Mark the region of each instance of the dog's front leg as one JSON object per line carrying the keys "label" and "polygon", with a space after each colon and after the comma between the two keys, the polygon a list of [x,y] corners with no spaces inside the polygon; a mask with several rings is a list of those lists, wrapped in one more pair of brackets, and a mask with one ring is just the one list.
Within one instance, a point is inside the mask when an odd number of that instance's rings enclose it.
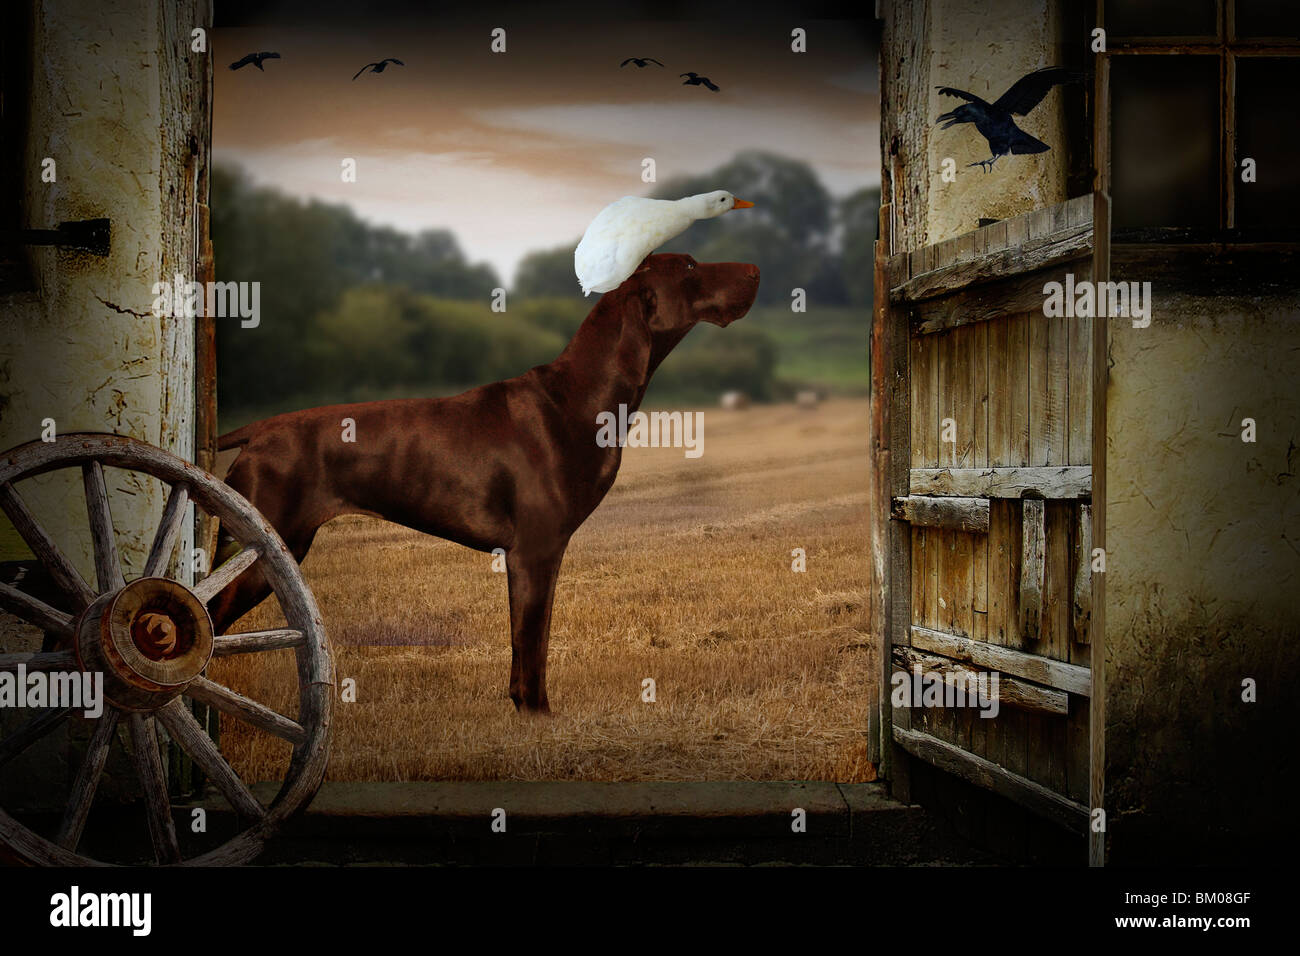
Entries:
{"label": "dog's front leg", "polygon": [[549,714],[549,706],[546,688],[546,662],[554,591],[564,551],[563,546],[557,552],[540,554],[514,549],[507,556],[507,567],[512,639],[512,661],[509,695],[519,710],[535,714]]}

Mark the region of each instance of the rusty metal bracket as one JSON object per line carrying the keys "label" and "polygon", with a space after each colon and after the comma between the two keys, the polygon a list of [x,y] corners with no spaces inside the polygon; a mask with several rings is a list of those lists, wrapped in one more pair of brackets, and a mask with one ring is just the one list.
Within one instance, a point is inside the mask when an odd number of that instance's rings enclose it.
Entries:
{"label": "rusty metal bracket", "polygon": [[0,230],[0,244],[57,246],[65,248],[81,249],[98,256],[108,256],[110,247],[111,224],[108,218],[61,222],[56,229]]}

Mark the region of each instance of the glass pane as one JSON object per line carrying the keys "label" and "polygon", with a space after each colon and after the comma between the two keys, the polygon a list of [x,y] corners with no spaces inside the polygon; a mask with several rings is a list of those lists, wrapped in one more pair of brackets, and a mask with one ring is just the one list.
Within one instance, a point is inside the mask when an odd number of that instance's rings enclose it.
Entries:
{"label": "glass pane", "polygon": [[1300,38],[1300,4],[1293,0],[1237,0],[1235,10],[1235,33],[1238,38],[1276,38],[1291,39]]}
{"label": "glass pane", "polygon": [[[1300,85],[1300,58],[1237,58],[1237,118],[1235,192],[1236,226],[1246,230],[1262,227],[1295,227],[1300,217],[1300,187],[1297,183],[1295,157],[1300,147],[1300,137],[1295,120],[1295,97]],[[1242,182],[1242,161],[1247,157],[1255,160],[1255,182]]]}
{"label": "glass pane", "polygon": [[1117,56],[1111,62],[1112,125],[1112,197],[1116,227],[1218,227],[1219,181],[1218,163],[1220,128],[1218,106],[1219,58],[1211,56]]}
{"label": "glass pane", "polygon": [[1108,35],[1114,37],[1150,37],[1181,36],[1214,37],[1218,35],[1216,10],[1214,0],[1107,0],[1105,7],[1105,26]]}

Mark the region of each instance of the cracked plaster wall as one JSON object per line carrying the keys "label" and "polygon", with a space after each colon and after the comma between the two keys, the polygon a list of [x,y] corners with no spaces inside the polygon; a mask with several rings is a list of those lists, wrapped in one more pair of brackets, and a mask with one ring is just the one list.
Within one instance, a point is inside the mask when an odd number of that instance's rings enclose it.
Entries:
{"label": "cracked plaster wall", "polygon": [[[1156,283],[1152,325],[1140,330],[1121,320],[1112,323],[1107,419],[1107,803],[1111,816],[1112,858],[1120,862],[1139,845],[1198,858],[1207,842],[1229,857],[1267,850],[1268,835],[1287,816],[1297,776],[1290,758],[1291,675],[1300,663],[1300,477],[1300,391],[1296,384],[1300,356],[1299,299],[1294,293],[1194,295]],[[1242,679],[1258,681],[1258,702],[1242,702]],[[1242,442],[1242,420],[1251,416],[1257,423],[1256,443]]]}
{"label": "cracked plaster wall", "polygon": [[[193,82],[188,34],[193,25],[207,25],[206,4],[129,0],[94,5],[67,0],[35,2],[32,23],[32,77],[25,158],[27,175],[24,216],[29,228],[49,228],[64,221],[103,217],[111,219],[111,249],[108,258],[47,247],[32,247],[29,258],[34,291],[1,297],[0,372],[0,450],[41,437],[42,419],[54,418],[58,432],[107,431],[132,436],[193,460],[194,322],[153,316],[153,284],[178,272],[193,277],[193,227],[186,208],[192,199],[189,130],[195,119],[183,111],[194,92],[176,88]],[[93,566],[79,475],[74,471],[25,482],[18,488],[83,574],[93,582]],[[166,491],[156,482],[113,469],[107,472],[120,550],[129,575],[142,566]],[[0,530],[0,559],[12,560],[21,549],[9,526]],[[57,183],[41,183],[42,160],[48,156],[57,162]]]}

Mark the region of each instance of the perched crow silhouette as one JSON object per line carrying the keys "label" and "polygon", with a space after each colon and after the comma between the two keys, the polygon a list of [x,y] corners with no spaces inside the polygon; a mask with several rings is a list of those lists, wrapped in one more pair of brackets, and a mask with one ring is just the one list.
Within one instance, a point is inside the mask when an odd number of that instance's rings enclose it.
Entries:
{"label": "perched crow silhouette", "polygon": [[964,99],[968,102],[940,116],[936,121],[945,129],[960,123],[974,123],[977,129],[987,140],[992,153],[989,159],[967,165],[982,167],[986,173],[1001,155],[1041,153],[1050,149],[1048,145],[1019,129],[1012,119],[1013,115],[1024,116],[1040,103],[1053,86],[1082,79],[1083,74],[1057,67],[1047,67],[1025,75],[992,104],[973,94],[950,87],[937,87],[940,94]]}
{"label": "perched crow silhouette", "polygon": [[656,59],[649,57],[642,58],[633,57],[623,60],[619,67],[626,67],[629,63],[633,63],[637,68],[644,68],[649,63],[653,63],[660,67],[664,66],[661,62]]}
{"label": "perched crow silhouette", "polygon": [[688,77],[682,85],[702,85],[715,92],[719,91],[719,87],[712,83],[709,78],[701,76],[693,72],[679,74],[679,76]]}
{"label": "perched crow silhouette", "polygon": [[251,53],[230,65],[230,70],[237,70],[251,63],[264,73],[263,61],[272,58],[281,58],[280,54],[276,52],[263,52],[259,53]]}
{"label": "perched crow silhouette", "polygon": [[394,58],[386,58],[376,63],[368,63],[351,78],[355,81],[360,75],[368,70],[374,73],[382,73],[390,62],[399,65],[405,65],[401,60]]}

